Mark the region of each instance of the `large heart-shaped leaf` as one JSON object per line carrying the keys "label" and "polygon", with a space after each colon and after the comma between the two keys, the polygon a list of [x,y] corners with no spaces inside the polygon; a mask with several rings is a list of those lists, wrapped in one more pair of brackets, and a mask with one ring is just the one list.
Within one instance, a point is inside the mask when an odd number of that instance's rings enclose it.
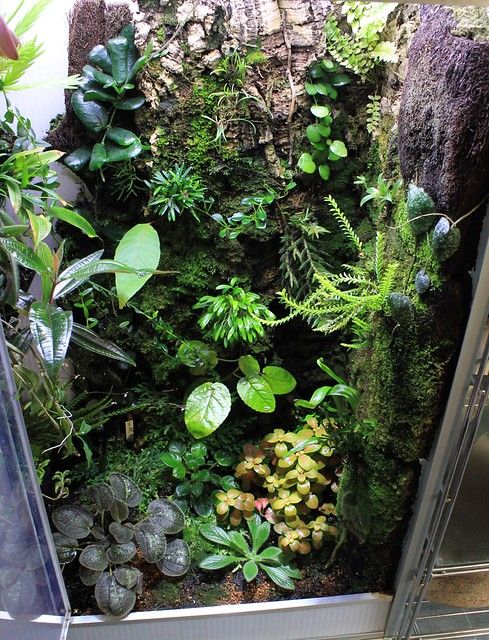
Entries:
{"label": "large heart-shaped leaf", "polygon": [[172,577],[182,576],[189,570],[191,560],[189,547],[186,542],[180,539],[176,539],[168,544],[163,558],[157,564],[160,571],[165,575]]}
{"label": "large heart-shaped leaf", "polygon": [[[158,234],[150,224],[137,224],[124,235],[115,252],[115,259],[138,270],[155,270],[158,266],[161,253]],[[116,278],[116,286],[119,303],[121,309],[144,285],[150,278],[151,274],[142,277],[138,274],[117,273]]]}
{"label": "large heart-shaped leaf", "polygon": [[140,504],[142,497],[140,490],[134,482],[127,476],[121,473],[111,473],[109,476],[109,482],[115,497],[116,498],[126,503],[130,507],[135,507]]}
{"label": "large heart-shaped leaf", "polygon": [[268,366],[263,369],[262,376],[268,383],[273,393],[276,395],[289,394],[296,386],[297,382],[293,375],[283,368],[275,366]]}
{"label": "large heart-shaped leaf", "polygon": [[86,538],[90,533],[93,523],[93,518],[90,513],[81,507],[74,505],[65,505],[56,509],[52,514],[52,520],[59,532],[70,538],[81,539]]}
{"label": "large heart-shaped leaf", "polygon": [[95,571],[102,572],[107,568],[109,563],[108,559],[108,555],[102,545],[90,545],[85,547],[81,553],[79,559],[80,564],[88,569]]}
{"label": "large heart-shaped leaf", "polygon": [[242,378],[238,381],[237,388],[238,394],[245,404],[257,412],[270,413],[274,411],[276,404],[274,394],[269,384],[262,375],[255,375],[247,378]]}
{"label": "large heart-shaped leaf", "polygon": [[107,357],[124,362],[133,366],[136,364],[134,359],[112,342],[103,339],[89,329],[77,323],[73,323],[72,334],[72,341],[87,350],[98,354]]}
{"label": "large heart-shaped leaf", "polygon": [[98,606],[104,613],[112,617],[120,619],[128,615],[135,605],[136,600],[136,596],[134,592],[119,584],[114,576],[104,572],[100,577],[95,586],[95,595]]}
{"label": "large heart-shaped leaf", "polygon": [[93,101],[85,101],[83,91],[78,90],[73,93],[71,100],[71,103],[76,114],[79,119],[86,128],[95,133],[101,132],[107,125],[109,121],[109,113],[105,107]]}
{"label": "large heart-shaped leaf", "polygon": [[57,375],[66,355],[71,335],[73,319],[71,311],[64,311],[52,305],[41,302],[36,302],[31,305],[29,313],[30,328],[34,343],[42,358],[49,376],[54,379]]}
{"label": "large heart-shaped leaf", "polygon": [[227,387],[221,383],[216,383],[206,382],[192,391],[187,400],[185,407],[184,419],[188,430],[197,439],[205,437],[215,431],[224,421],[229,414],[231,407],[231,398],[230,393]]}
{"label": "large heart-shaped leaf", "polygon": [[162,525],[155,519],[147,519],[137,525],[135,531],[135,538],[138,545],[142,551],[146,561],[152,563],[157,562],[163,558],[167,546],[166,537]]}
{"label": "large heart-shaped leaf", "polygon": [[158,499],[149,503],[148,507],[148,511],[153,518],[157,519],[165,534],[175,534],[179,532],[183,529],[185,520],[184,515],[181,509],[171,501],[164,499]]}

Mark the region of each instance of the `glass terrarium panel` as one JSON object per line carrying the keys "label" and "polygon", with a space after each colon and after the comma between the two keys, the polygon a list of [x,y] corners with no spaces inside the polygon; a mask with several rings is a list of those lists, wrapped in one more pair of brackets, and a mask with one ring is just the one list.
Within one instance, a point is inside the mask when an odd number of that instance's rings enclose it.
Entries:
{"label": "glass terrarium panel", "polygon": [[0,586],[0,639],[5,640],[12,638],[54,640],[64,636],[68,609],[64,594],[64,588],[50,540],[50,534],[24,426],[18,403],[4,336],[0,328]]}

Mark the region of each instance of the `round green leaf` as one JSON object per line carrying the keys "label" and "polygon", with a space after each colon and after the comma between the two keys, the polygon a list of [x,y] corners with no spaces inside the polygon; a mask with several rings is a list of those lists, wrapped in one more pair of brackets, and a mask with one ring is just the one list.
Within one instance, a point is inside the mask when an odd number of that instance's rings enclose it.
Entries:
{"label": "round green leaf", "polygon": [[102,574],[102,571],[96,571],[87,568],[83,566],[80,566],[79,571],[79,576],[82,583],[86,586],[94,586]]}
{"label": "round green leaf", "polygon": [[127,476],[125,474],[112,472],[109,476],[109,481],[113,494],[115,498],[124,502],[130,507],[135,507],[139,505],[142,499],[141,492],[134,482]]}
{"label": "round green leaf", "polygon": [[108,555],[102,545],[90,545],[85,547],[81,553],[79,559],[80,564],[88,569],[101,572],[107,568],[109,563],[108,559]]}
{"label": "round green leaf", "polygon": [[154,518],[148,518],[137,525],[135,531],[135,538],[138,545],[142,551],[146,562],[155,563],[162,559],[167,546],[166,537],[162,526],[158,520]]}
{"label": "round green leaf", "polygon": [[139,140],[135,133],[129,130],[123,128],[117,127],[112,127],[107,130],[107,138],[112,141],[121,146],[127,147],[133,144]]}
{"label": "round green leaf", "polygon": [[132,541],[128,541],[130,542],[112,544],[107,551],[107,557],[109,561],[115,564],[123,564],[131,560],[135,555],[137,550],[135,545]]}
{"label": "round green leaf", "polygon": [[161,462],[165,465],[173,469],[178,467],[182,465],[181,459],[181,455],[170,451],[163,453],[160,457]]}
{"label": "round green leaf", "polygon": [[86,147],[80,147],[68,155],[63,159],[64,164],[71,170],[75,172],[81,171],[85,166],[87,166],[90,160],[92,152],[90,148]]}
{"label": "round green leaf", "polygon": [[117,543],[122,544],[129,542],[133,539],[134,533],[134,528],[116,522],[112,522],[109,526],[109,531],[116,541]]}
{"label": "round green leaf", "polygon": [[85,492],[91,503],[95,506],[97,513],[110,510],[110,508],[114,499],[114,495],[110,486],[105,483],[98,484],[87,487]]}
{"label": "round green leaf", "polygon": [[116,568],[113,574],[119,584],[127,588],[127,589],[131,589],[135,586],[140,578],[141,574],[140,570],[135,567],[127,566],[123,565]]}
{"label": "round green leaf", "polygon": [[70,538],[81,539],[85,538],[90,535],[90,531],[93,526],[93,518],[88,511],[75,505],[66,505],[56,509],[52,515],[52,520],[59,532]]}
{"label": "round green leaf", "polygon": [[275,366],[266,366],[263,371],[263,376],[268,383],[273,393],[276,395],[286,394],[291,392],[296,386],[297,382],[293,375],[283,368]]}
{"label": "round green leaf", "polygon": [[138,138],[135,142],[128,146],[121,146],[114,144],[109,143],[106,145],[107,159],[108,162],[117,162],[126,161],[133,158],[137,157],[141,152],[143,147],[142,147],[141,143]]}
{"label": "round green leaf", "polygon": [[206,382],[192,391],[187,400],[185,407],[184,419],[188,430],[197,439],[205,437],[215,431],[224,421],[228,415],[231,409],[231,397],[228,388],[221,383],[216,383]]}
{"label": "round green leaf", "polygon": [[324,105],[312,105],[310,109],[312,114],[317,117],[319,118],[323,118],[330,115],[331,111],[329,107]]}
{"label": "round green leaf", "polygon": [[309,140],[309,141],[317,143],[321,141],[322,137],[320,132],[318,129],[317,125],[311,124],[306,129],[306,135]]}
{"label": "round green leaf", "polygon": [[326,124],[322,122],[321,122],[316,125],[317,130],[323,138],[328,138],[331,132],[331,131],[330,127]]}
{"label": "round green leaf", "polygon": [[304,172],[310,174],[314,173],[316,169],[316,165],[312,157],[309,153],[303,153],[299,158],[298,163],[298,167]]}
{"label": "round green leaf", "polygon": [[247,378],[243,378],[238,381],[237,388],[238,394],[245,404],[257,412],[270,413],[275,410],[275,400],[274,395],[270,386],[263,376],[255,375]]}
{"label": "round green leaf", "polygon": [[331,144],[330,147],[330,151],[340,158],[342,158],[346,157],[348,153],[345,145],[343,142],[338,140],[334,140]]}
{"label": "round green leaf", "polygon": [[217,353],[204,343],[197,340],[181,343],[176,355],[178,359],[185,365],[193,368],[204,367],[212,369],[217,365],[218,361]]}
{"label": "round green leaf", "polygon": [[181,509],[171,501],[164,499],[158,499],[149,503],[148,507],[148,511],[151,515],[150,520],[157,519],[159,524],[161,525],[165,534],[175,534],[181,531],[184,526],[184,515]]}
{"label": "round green leaf", "polygon": [[316,95],[317,91],[314,83],[306,82],[304,86],[307,94],[312,96],[315,95]]}
{"label": "round green leaf", "polygon": [[341,73],[336,73],[331,76],[330,81],[332,85],[336,87],[343,86],[350,83],[351,81],[348,75]]}

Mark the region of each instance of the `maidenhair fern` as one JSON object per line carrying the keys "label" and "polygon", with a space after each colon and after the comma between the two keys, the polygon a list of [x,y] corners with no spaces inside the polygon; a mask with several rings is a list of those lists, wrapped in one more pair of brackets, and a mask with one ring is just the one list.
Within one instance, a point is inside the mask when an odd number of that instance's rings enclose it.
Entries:
{"label": "maidenhair fern", "polygon": [[343,2],[342,11],[351,30],[350,34],[344,31],[334,16],[330,16],[325,25],[324,30],[328,52],[334,59],[344,67],[363,77],[367,76],[370,71],[380,62],[397,62],[396,48],[394,42],[381,41],[381,36],[390,14],[395,7],[397,3],[381,3]]}
{"label": "maidenhair fern", "polygon": [[278,296],[291,312],[281,323],[298,316],[308,321],[315,330],[328,334],[342,329],[351,328],[357,339],[356,343],[347,346],[364,346],[369,330],[371,316],[382,309],[388,296],[393,290],[397,267],[396,263],[385,263],[384,236],[379,231],[372,250],[367,250],[334,199],[330,195],[326,199],[333,216],[338,222],[345,235],[355,246],[358,254],[358,262],[352,265],[343,265],[343,271],[339,274],[315,271],[313,278],[314,290],[302,301],[290,295],[284,290]]}
{"label": "maidenhair fern", "polygon": [[287,225],[281,240],[280,259],[280,265],[283,283],[288,293],[296,298],[301,299],[311,292],[313,277],[317,272],[324,272],[328,266],[322,240],[322,236],[330,232],[318,224],[310,210],[306,209],[305,211],[296,213],[287,220]]}

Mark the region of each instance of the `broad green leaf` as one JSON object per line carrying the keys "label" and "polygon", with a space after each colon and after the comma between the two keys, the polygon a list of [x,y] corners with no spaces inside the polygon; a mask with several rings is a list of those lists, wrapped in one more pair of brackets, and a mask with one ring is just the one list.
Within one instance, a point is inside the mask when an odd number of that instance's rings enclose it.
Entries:
{"label": "broad green leaf", "polygon": [[100,44],[94,47],[88,54],[88,61],[92,64],[98,66],[104,72],[110,75],[112,72],[112,63],[106,48]]}
{"label": "broad green leaf", "polygon": [[280,548],[276,547],[266,547],[259,555],[259,560],[262,562],[269,562],[273,564],[277,562],[283,554],[283,552]]}
{"label": "broad green leaf", "polygon": [[140,94],[136,96],[129,98],[125,98],[117,102],[117,108],[122,110],[126,110],[130,111],[139,109],[145,102],[145,98],[143,94]]}
{"label": "broad green leaf", "polygon": [[118,127],[112,127],[107,130],[107,138],[112,141],[121,146],[126,147],[134,143],[139,140],[137,136],[132,131]]}
{"label": "broad green leaf", "polygon": [[314,173],[316,169],[316,165],[312,157],[309,153],[302,153],[298,161],[298,167],[306,173],[310,174]]}
{"label": "broad green leaf", "polygon": [[221,383],[216,383],[206,382],[192,391],[187,400],[185,407],[184,419],[188,430],[197,439],[205,437],[216,430],[224,421],[228,415],[231,409],[231,398],[230,393],[227,387]]}
{"label": "broad green leaf", "polygon": [[129,509],[127,505],[124,501],[118,499],[114,499],[111,505],[110,509],[110,513],[113,519],[118,522],[121,523],[127,519],[129,514]]}
{"label": "broad green leaf", "polygon": [[117,100],[117,98],[114,93],[113,93],[107,89],[102,89],[98,84],[94,87],[91,86],[92,82],[90,84],[86,84],[83,88],[84,92],[84,98],[85,102],[89,101],[93,101],[110,102],[114,104]]}
{"label": "broad green leaf", "polygon": [[[161,254],[158,234],[150,224],[138,224],[128,231],[121,240],[115,252],[115,260],[131,267],[138,271],[157,269]],[[116,288],[120,308],[124,307],[127,302],[139,291],[150,278],[151,274],[142,277],[138,274],[122,273],[116,273]]]}
{"label": "broad green leaf", "polygon": [[115,522],[111,522],[109,526],[109,531],[116,541],[117,543],[124,544],[132,540],[134,536],[134,529],[123,524]]}
{"label": "broad green leaf", "polygon": [[184,575],[190,567],[191,560],[189,547],[185,541],[179,539],[175,539],[168,544],[163,558],[157,562],[157,566],[164,575],[171,577],[178,577]]}
{"label": "broad green leaf", "polygon": [[202,525],[200,528],[200,534],[207,539],[219,545],[229,547],[231,543],[229,535],[225,530],[218,526],[209,524],[210,525]]}
{"label": "broad green leaf", "polygon": [[250,551],[248,544],[242,533],[234,530],[228,531],[228,536],[230,543],[231,547],[236,551],[236,550],[244,556],[246,556]]}
{"label": "broad green leaf", "polygon": [[85,101],[83,92],[81,90],[77,90],[72,96],[71,101],[75,113],[84,126],[91,131],[95,133],[100,133],[107,125],[109,121],[109,114],[105,107],[93,101]]}
{"label": "broad green leaf", "polygon": [[108,566],[109,562],[104,547],[101,545],[89,545],[84,548],[79,557],[79,561],[82,566],[93,571],[104,571]]}
{"label": "broad green leaf", "polygon": [[20,188],[17,182],[10,180],[6,182],[8,194],[9,199],[11,203],[13,209],[15,213],[18,213],[22,205],[22,196]]}
{"label": "broad green leaf", "polygon": [[36,250],[39,243],[43,240],[50,234],[51,230],[51,223],[45,216],[41,214],[37,215],[28,211],[28,215],[30,223],[34,246],[34,250]]}
{"label": "broad green leaf", "polygon": [[18,237],[22,235],[28,231],[30,225],[7,225],[0,227],[0,236],[7,237]]}
{"label": "broad green leaf", "polygon": [[310,109],[313,115],[319,118],[323,118],[330,115],[331,111],[329,107],[324,105],[312,105]]}
{"label": "broad green leaf", "polygon": [[240,562],[240,558],[235,556],[225,555],[210,555],[200,562],[199,567],[204,569],[211,570],[215,570],[224,568],[232,564],[236,564]]}
{"label": "broad green leaf", "polygon": [[58,160],[66,154],[61,151],[53,150],[49,150],[38,154],[36,158],[37,162],[41,165],[47,165],[52,163]]}
{"label": "broad green leaf", "polygon": [[316,84],[316,88],[317,92],[321,95],[330,95],[331,90],[332,88],[330,84],[321,82],[321,83]]}
{"label": "broad green leaf", "polygon": [[163,464],[171,468],[175,468],[182,465],[181,459],[182,461],[181,456],[175,453],[168,451],[161,454],[160,459]]}
{"label": "broad green leaf", "polygon": [[[86,586],[94,586],[102,574],[103,573],[99,571],[95,571],[85,568],[87,567],[80,566],[78,574],[82,583]],[[76,556],[76,550],[75,553]]]}
{"label": "broad green leaf", "polygon": [[117,83],[124,84],[127,80],[132,67],[129,60],[129,50],[130,44],[125,36],[117,36],[109,40],[107,44],[107,49],[112,65],[112,74]]}
{"label": "broad green leaf", "polygon": [[88,537],[92,528],[94,523],[93,518],[89,512],[81,507],[74,505],[66,505],[55,509],[52,514],[52,519],[53,523],[60,533],[70,538],[81,539]]}
{"label": "broad green leaf", "polygon": [[[97,511],[98,514],[109,510],[114,498],[112,490],[108,484],[104,483],[101,483],[92,485],[86,488],[86,495]],[[78,433],[79,434],[83,431],[79,428]]]}
{"label": "broad green leaf", "polygon": [[91,154],[91,149],[87,147],[80,147],[74,151],[64,158],[64,164],[70,169],[74,172],[80,171],[87,166],[90,160]]}
{"label": "broad green leaf", "polygon": [[124,543],[113,543],[107,550],[107,557],[110,562],[116,564],[124,564],[132,559],[135,555],[137,551],[136,545],[131,541]]}
{"label": "broad green leaf", "polygon": [[337,156],[341,158],[347,157],[348,153],[347,148],[343,142],[338,140],[335,140],[331,143],[330,148],[331,152],[335,154]]}
{"label": "broad green leaf", "polygon": [[306,82],[304,86],[307,93],[312,96],[315,95],[316,95],[317,91],[314,83]]}
{"label": "broad green leaf", "polygon": [[259,375],[255,375],[247,378],[242,378],[238,381],[237,388],[238,394],[245,404],[257,412],[270,413],[274,411],[276,405],[274,395],[270,386],[263,376]]}
{"label": "broad green leaf", "polygon": [[196,340],[184,342],[180,345],[176,355],[179,361],[183,364],[194,369],[198,368],[213,369],[217,365],[218,361],[217,353],[203,342]]}
{"label": "broad green leaf", "polygon": [[248,527],[250,531],[252,543],[252,549],[254,553],[257,553],[270,536],[270,523],[266,521],[261,521],[259,514],[255,514],[250,518],[248,520]]}
{"label": "broad green leaf", "polygon": [[137,138],[135,142],[128,146],[121,146],[114,144],[109,143],[106,145],[107,157],[107,162],[116,162],[125,161],[136,157],[140,154],[142,150],[142,146],[140,141]]}
{"label": "broad green leaf", "polygon": [[254,560],[248,560],[243,566],[242,570],[244,578],[248,583],[255,579],[258,573],[258,566]]}
{"label": "broad green leaf", "polygon": [[167,546],[166,537],[162,527],[157,520],[148,520],[141,521],[136,527],[135,532],[135,538],[139,547],[140,547],[147,562],[154,563],[160,561],[164,556]]}
{"label": "broad green leaf", "polygon": [[113,574],[119,584],[127,588],[127,589],[131,589],[136,586],[141,576],[140,570],[135,567],[123,565],[116,568]]}
{"label": "broad green leaf", "polygon": [[85,218],[75,211],[64,208],[65,207],[52,206],[46,212],[48,216],[52,216],[69,224],[79,229],[90,238],[94,238],[98,237],[93,227]]}
{"label": "broad green leaf", "polygon": [[317,129],[323,138],[328,138],[331,132],[331,128],[326,124],[322,122],[321,122],[316,125]]}
{"label": "broad green leaf", "polygon": [[334,73],[330,78],[331,84],[336,87],[343,86],[350,83],[351,81],[349,77],[345,74],[339,73]]}
{"label": "broad green leaf", "polygon": [[43,262],[34,252],[31,248],[12,238],[0,238],[0,243],[9,256],[10,256],[23,267],[30,269],[39,273],[45,272],[45,267]]}
{"label": "broad green leaf", "polygon": [[119,619],[123,618],[128,615],[135,605],[136,600],[136,596],[135,592],[126,588],[118,583],[114,575],[107,573],[103,573],[100,577],[95,586],[95,596],[98,606],[102,612],[112,617]]}
{"label": "broad green leaf", "polygon": [[73,319],[71,311],[64,311],[52,305],[41,302],[36,302],[31,305],[29,314],[30,328],[34,343],[42,358],[49,376],[53,379],[56,377],[65,358],[71,336]]}
{"label": "broad green leaf", "polygon": [[331,171],[329,165],[325,164],[322,164],[318,166],[318,171],[321,177],[325,182],[329,179]]}
{"label": "broad green leaf", "polygon": [[295,587],[293,579],[287,575],[282,566],[270,566],[262,563],[261,567],[267,574],[271,578],[273,582],[283,589],[294,590]]}
{"label": "broad green leaf", "polygon": [[257,360],[253,356],[247,355],[239,357],[239,367],[243,374],[247,377],[259,374],[260,372],[260,366]]}
{"label": "broad green leaf", "polygon": [[102,168],[106,164],[107,160],[107,152],[103,143],[97,143],[93,146],[92,150],[89,168],[90,171],[96,171]]}
{"label": "broad green leaf", "polygon": [[262,375],[268,383],[273,393],[276,395],[286,394],[291,392],[296,386],[297,382],[293,375],[283,368],[275,366],[268,366],[263,369]]}

